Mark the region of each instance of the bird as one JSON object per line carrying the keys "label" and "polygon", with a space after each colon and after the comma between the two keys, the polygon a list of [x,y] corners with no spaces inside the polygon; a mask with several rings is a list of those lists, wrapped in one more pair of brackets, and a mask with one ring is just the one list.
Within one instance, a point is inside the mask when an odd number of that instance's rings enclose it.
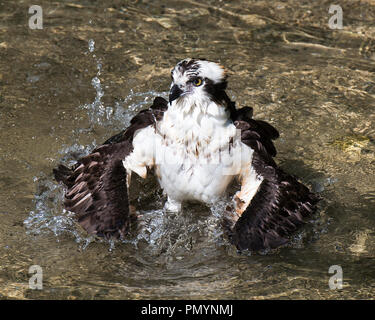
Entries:
{"label": "bird", "polygon": [[235,180],[238,184],[238,189],[222,213],[222,225],[230,243],[240,251],[246,250],[255,251],[274,249],[289,243],[292,235],[317,209],[319,197],[293,175],[286,172],[277,165],[274,159],[277,153],[273,141],[279,137],[279,133],[269,122],[253,119],[253,108],[246,106],[238,108],[226,93],[228,77],[224,67],[215,62],[196,58],[187,58],[178,62],[171,72],[171,83],[168,100],[157,96],[150,107],[141,111],[131,119],[129,126],[97,147],[89,154],[81,158],[71,167],[60,164],[52,171],[56,180],[66,187],[64,202],[65,209],[73,213],[77,221],[87,233],[106,238],[123,238],[128,235],[132,226],[138,219],[137,212],[129,204],[130,181],[135,174],[143,178],[150,174],[155,175],[166,197],[164,208],[166,212],[180,212],[183,202],[198,201],[210,206],[228,192],[228,186]]}

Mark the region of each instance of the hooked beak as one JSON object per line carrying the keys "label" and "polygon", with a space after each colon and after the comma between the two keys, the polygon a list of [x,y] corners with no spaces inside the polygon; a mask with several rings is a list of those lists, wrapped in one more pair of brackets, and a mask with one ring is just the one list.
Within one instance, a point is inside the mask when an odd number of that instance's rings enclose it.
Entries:
{"label": "hooked beak", "polygon": [[183,92],[179,87],[178,85],[173,85],[170,91],[169,98],[169,103],[173,103],[171,102],[176,99],[181,96],[181,95]]}

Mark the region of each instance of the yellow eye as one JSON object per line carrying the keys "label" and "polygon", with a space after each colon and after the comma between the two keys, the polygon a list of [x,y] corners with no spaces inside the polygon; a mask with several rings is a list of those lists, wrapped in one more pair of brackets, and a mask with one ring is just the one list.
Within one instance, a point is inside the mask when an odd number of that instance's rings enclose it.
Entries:
{"label": "yellow eye", "polygon": [[202,85],[203,82],[201,78],[197,78],[193,80],[193,85],[197,87],[201,85]]}

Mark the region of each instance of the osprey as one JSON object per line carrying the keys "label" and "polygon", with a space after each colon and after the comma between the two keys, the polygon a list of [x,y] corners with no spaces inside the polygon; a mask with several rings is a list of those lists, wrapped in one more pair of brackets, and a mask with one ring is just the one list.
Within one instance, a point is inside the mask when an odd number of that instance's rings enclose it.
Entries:
{"label": "osprey", "polygon": [[88,233],[106,237],[122,237],[129,233],[130,227],[136,219],[135,210],[130,210],[128,197],[131,179],[134,173],[145,179],[151,168],[167,196],[165,207],[166,211],[180,211],[182,202],[191,200],[200,201],[209,205],[215,203],[226,191],[229,184],[237,178],[241,189],[234,195],[233,202],[223,213],[223,224],[230,240],[239,250],[259,250],[278,247],[288,242],[288,236],[304,223],[304,219],[315,211],[318,197],[296,179],[279,168],[273,160],[276,152],[273,142],[279,135],[276,129],[264,121],[252,119],[252,108],[248,107],[237,109],[225,91],[227,84],[224,69],[216,63],[198,59],[186,59],[179,62],[171,71],[172,80],[168,102],[161,97],[157,97],[150,108],[140,112],[132,119],[129,127],[93,150],[91,154],[82,158],[71,168],[60,165],[54,171],[55,179],[64,183],[67,188],[64,204],[66,209],[74,213],[79,223]]}

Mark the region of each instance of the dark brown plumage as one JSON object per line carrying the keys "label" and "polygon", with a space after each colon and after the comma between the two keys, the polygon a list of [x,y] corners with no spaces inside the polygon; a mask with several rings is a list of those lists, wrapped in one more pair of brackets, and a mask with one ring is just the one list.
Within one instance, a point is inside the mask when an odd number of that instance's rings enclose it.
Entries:
{"label": "dark brown plumage", "polygon": [[311,192],[294,177],[286,173],[276,165],[273,159],[276,154],[276,150],[272,141],[279,137],[279,132],[269,124],[263,121],[251,119],[253,108],[245,107],[232,114],[232,120],[237,128],[241,130],[241,141],[254,150],[252,165],[257,173],[262,176],[263,180],[256,194],[238,220],[234,221],[230,219],[225,221],[225,225],[229,230],[228,234],[232,243],[240,250],[249,249],[255,251],[270,248],[275,248],[288,242],[288,238],[298,227],[304,223],[304,218],[312,214],[315,210],[319,197]]}

